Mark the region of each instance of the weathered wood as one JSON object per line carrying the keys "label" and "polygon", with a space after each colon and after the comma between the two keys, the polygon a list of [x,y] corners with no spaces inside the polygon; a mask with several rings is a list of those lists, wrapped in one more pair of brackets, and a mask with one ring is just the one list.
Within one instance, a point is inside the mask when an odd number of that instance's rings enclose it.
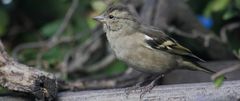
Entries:
{"label": "weathered wood", "polygon": [[[212,83],[207,83],[189,84],[169,85],[157,86],[159,87],[154,88],[151,92],[146,94],[143,98],[142,100],[145,101],[237,101],[237,99],[240,99],[240,81],[229,81],[224,83],[224,84],[221,88],[217,89],[216,89]],[[127,99],[124,91],[126,90],[124,89],[115,89],[111,90],[98,90],[92,91],[72,92],[67,92],[59,94],[59,101],[138,101],[140,100],[139,95],[139,93],[131,93]]]}
{"label": "weathered wood", "polygon": [[[166,76],[167,79],[164,80],[164,84],[169,84],[167,85],[161,85],[156,87],[149,93],[145,95],[143,99],[146,101],[201,101],[238,101],[236,100],[240,98],[240,83],[239,76],[239,72],[234,72],[227,75],[228,79],[229,80],[235,80],[237,81],[225,81],[223,86],[219,89],[217,89],[214,87],[212,82],[204,83],[191,83],[193,79],[197,79],[194,82],[199,81],[197,82],[201,82],[205,81],[210,78],[209,75],[205,75],[199,72],[183,71],[179,71],[174,73],[174,72]],[[130,94],[128,99],[126,98],[125,93],[125,89],[111,89],[107,90],[93,90],[89,91],[67,92],[63,92],[58,94],[58,97],[59,101],[138,101],[139,99],[139,92],[137,93],[132,93]],[[231,61],[227,62],[212,62],[204,64],[207,66],[218,68],[226,68],[230,67],[240,62],[237,61]],[[4,97],[0,97],[0,101],[31,101],[31,99],[25,99],[28,97],[24,96],[22,97],[8,96],[2,96]],[[187,84],[175,84],[177,83],[189,83]],[[182,74],[189,74],[186,76],[180,74]],[[174,80],[177,76],[178,80]],[[199,80],[199,78],[203,78],[200,81]],[[171,78],[174,78],[172,81]],[[199,76],[194,76],[197,75]],[[187,80],[190,79],[189,81]]]}
{"label": "weathered wood", "polygon": [[10,90],[27,93],[32,94],[39,99],[44,100],[49,100],[53,99],[56,95],[57,89],[57,83],[55,78],[52,74],[39,70],[27,66],[19,63],[15,61],[7,55],[1,42],[0,40],[0,85]]}
{"label": "weathered wood", "polygon": [[[239,101],[240,97],[240,82],[239,80],[237,81],[229,81],[225,82],[223,86],[221,88],[217,89],[214,87],[212,83],[200,83],[188,84],[168,85],[164,85],[156,87],[149,93],[148,93],[140,100],[139,96],[139,92],[131,93],[127,98],[125,93],[125,89],[121,89],[99,90],[86,91],[74,92],[64,92],[59,94],[58,97],[58,101],[142,101],[194,101]],[[30,101],[30,99],[19,97],[3,96],[5,97],[0,97],[0,101]]]}

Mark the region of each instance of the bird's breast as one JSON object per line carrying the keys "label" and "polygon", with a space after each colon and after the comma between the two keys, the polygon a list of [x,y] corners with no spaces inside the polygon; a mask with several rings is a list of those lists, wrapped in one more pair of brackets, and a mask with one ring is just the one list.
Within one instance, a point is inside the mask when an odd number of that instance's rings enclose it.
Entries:
{"label": "bird's breast", "polygon": [[136,35],[134,37],[132,36],[126,36],[119,38],[110,38],[113,36],[107,36],[109,41],[110,45],[118,59],[119,59],[123,61],[132,67],[140,71],[152,73],[158,72],[156,73],[162,73],[167,71],[174,67],[174,63],[170,63],[173,62],[173,56],[167,53],[154,50],[148,48],[143,45],[144,40],[144,36],[140,36]]}

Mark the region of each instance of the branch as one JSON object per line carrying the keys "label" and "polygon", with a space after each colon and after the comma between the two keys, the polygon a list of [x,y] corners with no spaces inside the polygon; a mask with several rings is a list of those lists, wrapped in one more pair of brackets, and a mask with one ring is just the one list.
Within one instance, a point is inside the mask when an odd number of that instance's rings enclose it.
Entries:
{"label": "branch", "polygon": [[[121,88],[122,89],[112,89],[98,90],[78,91],[72,92],[66,91],[68,92],[62,92],[58,94],[58,101],[239,101],[240,99],[240,91],[239,93],[240,81],[238,80],[236,81],[226,81],[222,87],[218,89],[215,88],[212,83],[208,82],[209,83],[188,84],[178,84],[164,85],[155,87],[152,91],[148,93],[141,99],[139,98],[140,92],[138,89],[137,92],[130,93],[127,98],[126,96],[125,89]],[[27,97],[6,96],[0,97],[0,99],[4,101],[9,101],[11,98],[11,101],[30,101],[32,100]]]}
{"label": "branch", "polygon": [[57,91],[57,83],[55,78],[54,75],[51,74],[46,72],[35,69],[19,63],[15,61],[7,55],[1,42],[0,40],[0,75],[1,73],[0,80],[0,85],[9,89],[10,90],[28,93],[33,94],[36,98],[44,100],[50,100],[54,98],[55,98]]}
{"label": "branch", "polygon": [[[59,38],[62,33],[64,32],[70,21],[72,17],[78,6],[79,2],[79,0],[72,0],[72,2],[64,18],[62,23],[58,29],[54,34],[52,38],[46,41],[36,42],[26,43],[18,46],[13,50],[13,54],[12,52],[14,58],[17,59],[16,57],[18,52],[24,49],[35,48],[40,48],[45,47],[47,49],[51,48],[59,44],[60,43],[67,41],[71,41],[72,40],[68,40],[63,38]],[[73,38],[75,39],[74,36]]]}
{"label": "branch", "polygon": [[220,34],[221,40],[225,43],[227,43],[228,42],[227,31],[231,30],[230,31],[232,30],[240,27],[240,23],[239,22],[235,22],[235,23],[228,24],[222,27],[221,32],[220,30]]}
{"label": "branch", "polygon": [[240,69],[240,63],[238,64],[233,66],[222,70],[218,72],[211,76],[211,79],[214,80],[219,77],[227,73],[229,73]]}
{"label": "branch", "polygon": [[60,35],[64,32],[70,21],[74,13],[78,6],[79,2],[79,0],[72,0],[72,3],[66,14],[62,23],[54,35],[49,41],[51,43],[55,43],[58,39]]}
{"label": "branch", "polygon": [[87,66],[85,71],[89,72],[89,73],[101,70],[106,67],[110,64],[115,60],[116,60],[115,56],[111,53],[110,53],[105,57],[103,58],[105,59],[102,59],[98,62],[89,66]]}
{"label": "branch", "polygon": [[44,48],[46,50],[53,47],[53,46],[63,43],[67,43],[75,41],[80,38],[82,37],[80,36],[76,36],[78,37],[60,37],[55,43],[51,43],[51,45],[50,45],[51,47],[46,46],[46,45],[50,44],[49,41],[32,42],[28,43],[22,44],[18,46],[13,50],[12,55],[14,59],[17,59],[17,54],[21,51],[25,49],[41,48]]}
{"label": "branch", "polygon": [[203,43],[204,41],[204,47],[210,47],[210,42],[211,38],[213,40],[217,40],[215,41],[221,42],[220,38],[213,34],[214,33],[210,34],[201,34],[201,32],[197,32],[197,30],[193,30],[193,32],[191,33],[184,32],[173,26],[169,26],[167,30],[171,33],[171,32],[175,33],[175,34],[186,38],[195,39],[200,38],[204,39]]}
{"label": "branch", "polygon": [[[71,52],[71,54],[67,54],[66,57],[68,57],[64,59],[64,66],[67,66],[62,68],[67,68],[66,72],[70,72],[86,69],[84,64],[91,60],[93,60],[98,57],[96,56],[92,57],[92,53],[93,54],[98,51],[98,52],[99,54],[99,49],[101,52],[102,50],[104,51],[106,42],[102,42],[104,37],[103,38],[104,33],[101,27],[102,26],[98,26],[93,30],[90,32],[93,33],[91,37],[87,39],[87,40],[78,47]],[[70,60],[72,61],[68,62],[70,58],[72,59]]]}

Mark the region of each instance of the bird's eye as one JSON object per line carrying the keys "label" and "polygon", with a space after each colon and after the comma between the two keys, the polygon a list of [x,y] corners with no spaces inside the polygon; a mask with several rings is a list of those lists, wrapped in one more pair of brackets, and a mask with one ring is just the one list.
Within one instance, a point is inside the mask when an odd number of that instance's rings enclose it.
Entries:
{"label": "bird's eye", "polygon": [[112,19],[115,17],[113,15],[109,15],[109,18]]}

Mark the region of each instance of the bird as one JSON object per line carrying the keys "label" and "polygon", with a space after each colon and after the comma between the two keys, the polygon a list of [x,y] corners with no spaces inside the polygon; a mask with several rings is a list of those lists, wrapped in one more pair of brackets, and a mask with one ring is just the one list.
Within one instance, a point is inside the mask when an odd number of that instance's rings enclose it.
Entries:
{"label": "bird", "polygon": [[123,4],[119,3],[118,4],[114,4],[106,9],[101,15],[95,17],[93,18],[103,24],[103,29],[106,33],[106,37],[113,52],[117,58],[125,63],[134,69],[139,71],[145,73],[152,75],[156,75],[156,79],[155,77],[150,84],[146,86],[146,90],[142,92],[141,96],[148,92],[156,85],[156,81],[164,76],[164,74],[168,73],[176,69],[184,69],[196,71],[200,71],[205,72],[211,74],[216,73],[211,70],[200,65],[199,62],[205,62],[205,61],[192,53],[192,51],[178,43],[177,41],[162,31],[155,27],[148,25],[144,24],[142,20],[138,19],[141,18],[127,6]]}

